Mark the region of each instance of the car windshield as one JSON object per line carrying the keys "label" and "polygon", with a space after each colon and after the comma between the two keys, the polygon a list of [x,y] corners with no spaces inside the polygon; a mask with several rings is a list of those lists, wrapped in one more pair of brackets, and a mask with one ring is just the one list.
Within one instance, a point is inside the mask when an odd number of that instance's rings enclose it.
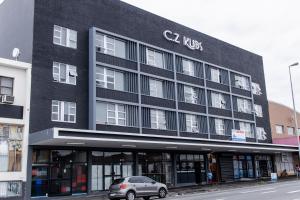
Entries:
{"label": "car windshield", "polygon": [[117,179],[113,181],[112,185],[116,185],[121,183],[126,179],[122,178],[121,179]]}

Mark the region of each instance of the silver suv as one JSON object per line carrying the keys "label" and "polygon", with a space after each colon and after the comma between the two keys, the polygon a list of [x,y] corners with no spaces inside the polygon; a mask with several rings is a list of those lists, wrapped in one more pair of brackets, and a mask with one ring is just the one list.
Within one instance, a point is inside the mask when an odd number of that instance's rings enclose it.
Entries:
{"label": "silver suv", "polygon": [[146,200],[148,200],[153,196],[157,196],[160,198],[165,198],[167,194],[168,190],[166,185],[155,181],[153,179],[143,176],[132,176],[130,177],[122,178],[114,180],[114,181],[110,187],[109,190],[108,198],[112,200],[124,199],[129,200],[133,200],[137,197],[142,197]]}

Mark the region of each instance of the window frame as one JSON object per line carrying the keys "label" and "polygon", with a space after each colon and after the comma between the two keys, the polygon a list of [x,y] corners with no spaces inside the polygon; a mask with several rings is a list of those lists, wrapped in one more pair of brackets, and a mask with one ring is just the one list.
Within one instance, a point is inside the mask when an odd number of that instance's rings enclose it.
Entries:
{"label": "window frame", "polygon": [[[185,74],[191,76],[195,76],[195,65],[193,61],[191,60],[190,60],[183,58],[182,61],[182,66],[183,74]],[[184,62],[188,64],[186,65],[184,65]]]}
{"label": "window frame", "polygon": [[213,92],[212,90],[211,95],[211,97],[212,107],[222,109],[226,109],[226,102],[224,97],[222,93]]}
{"label": "window frame", "polygon": [[[282,125],[275,125],[275,129],[276,133],[277,134],[281,135],[284,134],[284,126]],[[280,129],[278,129],[280,126],[281,130],[282,131],[277,131]]]}
{"label": "window frame", "polygon": [[[146,64],[152,66],[163,69],[165,69],[164,53],[153,49],[147,48],[146,49]],[[159,66],[157,63],[157,58],[156,54],[161,54],[162,60],[162,66]],[[152,61],[148,58],[151,57],[152,57],[153,60]],[[153,52],[153,55],[151,55],[150,56],[150,51],[151,53],[152,54]]]}
{"label": "window frame", "polygon": [[237,104],[238,112],[241,112],[251,114],[252,112],[252,102],[250,100],[241,98],[237,98]]}
{"label": "window frame", "polygon": [[[96,86],[99,87],[108,89],[112,89],[115,90],[116,81],[115,79],[116,77],[115,70],[109,69],[105,67],[100,66],[96,68],[98,68],[103,69],[103,73],[99,72],[98,73],[96,69],[96,76],[95,80],[96,82]],[[113,78],[114,81],[112,82],[113,81],[108,81],[108,78]],[[113,87],[112,88],[108,88],[108,86],[110,83]],[[103,77],[103,80],[99,79],[98,76]],[[113,74],[114,75],[109,75],[109,72],[112,72]],[[100,83],[103,83],[103,87],[102,87]],[[97,81],[100,82],[98,85]]]}
{"label": "window frame", "polygon": [[246,133],[246,137],[251,138],[255,138],[254,133],[251,126],[251,123],[245,122],[240,121],[239,124],[239,128],[240,126],[239,130],[244,131]]}
{"label": "window frame", "polygon": [[[127,125],[127,121],[126,119],[127,115],[125,105],[119,104],[107,103],[106,106],[106,119],[107,125],[125,126]],[[116,122],[114,123],[110,123],[110,119],[112,119]],[[109,116],[109,113],[113,113],[114,115],[114,117]],[[108,107],[112,106],[115,108],[112,110]],[[123,107],[124,111],[121,111],[120,107]],[[121,124],[120,121],[121,119],[124,123],[125,124]],[[124,116],[125,117],[120,117],[120,114],[123,114]]]}
{"label": "window frame", "polygon": [[215,125],[216,135],[226,135],[226,132],[225,123],[224,119],[215,118],[214,121],[215,119]]}
{"label": "window frame", "polygon": [[[119,58],[126,59],[126,41],[115,37],[113,36],[102,33],[96,33],[95,42],[95,46],[101,49],[103,49],[103,53],[102,51],[99,52],[109,55],[114,56]],[[124,43],[124,57],[122,56],[116,55],[116,41],[118,41]],[[103,37],[103,42],[102,44],[102,40],[97,37]],[[110,46],[112,47],[109,47]]]}
{"label": "window frame", "polygon": [[[13,96],[14,90],[14,78],[12,77],[0,76],[0,96],[4,95]],[[3,86],[1,85],[2,81],[2,79],[9,79],[11,82],[11,87],[7,86]],[[11,93],[10,94],[6,94],[2,93],[1,94],[2,88],[11,90]]]}
{"label": "window frame", "polygon": [[250,80],[248,79],[249,78],[241,75],[239,75],[235,74],[234,77],[235,82],[234,86],[237,88],[249,91],[250,89]]}
{"label": "window frame", "polygon": [[[154,129],[163,130],[167,130],[166,119],[165,111],[156,109],[151,109],[150,112],[151,128]],[[154,121],[153,122],[153,117],[156,120]]]}
{"label": "window frame", "polygon": [[259,117],[263,117],[263,110],[261,105],[254,104],[254,108],[256,116]]}
{"label": "window frame", "polygon": [[[77,71],[77,67],[73,65],[65,64],[66,63],[53,62],[53,71],[52,69],[53,78],[54,82],[62,83],[72,85],[76,85],[77,83],[77,77],[78,75]],[[64,65],[66,69],[65,76],[65,81],[63,81],[61,75],[62,69],[61,69],[63,65]],[[58,70],[58,72],[55,71]]]}
{"label": "window frame", "polygon": [[[73,49],[77,49],[77,31],[64,27],[58,25],[54,25],[53,32],[53,44],[59,45],[61,46],[68,47]],[[62,37],[62,33],[65,32],[66,37],[66,41],[64,42]],[[56,40],[56,39],[60,41],[58,43]],[[60,35],[56,35],[57,32]]]}
{"label": "window frame", "polygon": [[187,103],[198,104],[198,96],[197,92],[194,87],[189,86],[185,85],[184,86],[184,101]]}
{"label": "window frame", "polygon": [[[291,136],[295,135],[295,128],[290,126],[288,126],[287,129],[287,134]],[[291,135],[290,130],[292,130],[292,134]]]}
{"label": "window frame", "polygon": [[[56,122],[77,123],[76,122],[76,114],[77,110],[76,103],[74,102],[61,101],[57,100],[52,100],[51,109],[51,121]],[[53,115],[55,114],[57,115],[57,119],[54,119]],[[69,116],[68,117],[68,120],[65,120],[65,115]],[[67,104],[67,111],[65,111],[65,104]],[[57,109],[57,111],[53,111],[54,109],[55,106]],[[74,109],[74,113],[70,111],[73,109]],[[73,119],[75,120],[71,120],[71,117],[75,118]],[[56,103],[56,105],[53,104]]]}
{"label": "window frame", "polygon": [[211,75],[211,79],[210,81],[218,83],[221,83],[221,79],[220,75],[221,75],[220,69],[212,67],[210,69]]}
{"label": "window frame", "polygon": [[[150,92],[150,96],[159,98],[163,98],[163,81],[156,79],[149,78],[149,84]],[[161,95],[159,95],[159,90],[158,90],[161,85]]]}
{"label": "window frame", "polygon": [[197,115],[187,114],[186,115],[186,131],[189,132],[195,133],[199,133],[199,123],[197,119]]}

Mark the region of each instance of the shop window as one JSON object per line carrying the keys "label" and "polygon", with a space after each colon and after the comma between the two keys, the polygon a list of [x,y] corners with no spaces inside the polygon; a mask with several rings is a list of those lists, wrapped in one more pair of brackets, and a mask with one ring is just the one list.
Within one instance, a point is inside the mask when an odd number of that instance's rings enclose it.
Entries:
{"label": "shop window", "polygon": [[2,182],[1,180],[0,185],[0,198],[16,197],[20,197],[22,194],[22,183],[19,181],[10,181]]}

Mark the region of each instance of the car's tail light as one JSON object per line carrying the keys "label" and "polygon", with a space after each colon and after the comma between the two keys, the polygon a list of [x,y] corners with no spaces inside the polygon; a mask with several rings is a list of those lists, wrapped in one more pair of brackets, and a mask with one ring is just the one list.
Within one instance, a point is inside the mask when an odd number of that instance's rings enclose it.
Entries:
{"label": "car's tail light", "polygon": [[120,189],[126,189],[127,188],[127,184],[123,184],[125,183],[121,184],[120,185]]}

